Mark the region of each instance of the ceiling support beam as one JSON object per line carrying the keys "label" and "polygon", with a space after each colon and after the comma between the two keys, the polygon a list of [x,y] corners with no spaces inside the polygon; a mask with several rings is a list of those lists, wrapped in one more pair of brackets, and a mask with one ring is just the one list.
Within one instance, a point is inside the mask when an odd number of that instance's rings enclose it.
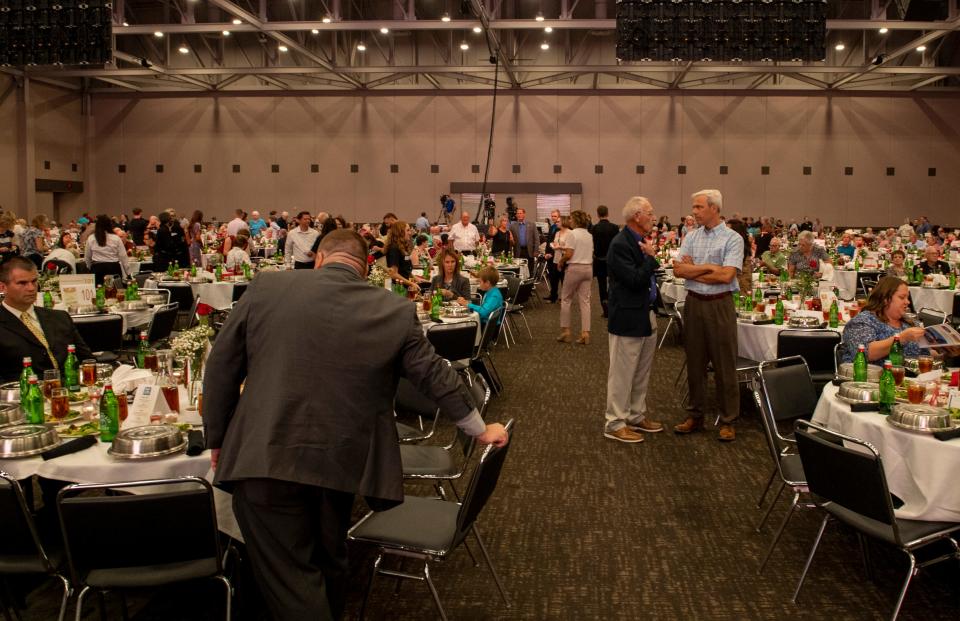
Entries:
{"label": "ceiling support beam", "polygon": [[827,89],[830,85],[826,82],[813,78],[801,73],[792,73],[788,77],[814,86],[820,89]]}
{"label": "ceiling support beam", "polygon": [[266,75],[262,75],[258,74],[257,77],[262,80],[279,88],[283,90],[290,90],[290,87],[285,83],[270,76]]}
{"label": "ceiling support beam", "polygon": [[650,78],[629,73],[617,73],[606,71],[598,72],[618,78],[653,86],[663,89],[669,88],[670,83],[663,81]]}
{"label": "ceiling support beam", "polygon": [[356,88],[362,88],[362,83],[355,78],[342,72],[331,63],[310,51],[290,37],[278,31],[265,29],[266,22],[249,12],[239,7],[229,0],[210,0],[210,2],[228,13],[252,26],[256,29],[296,52],[337,76],[340,79]]}
{"label": "ceiling support beam", "polygon": [[103,77],[102,76],[95,79],[131,90],[138,92],[142,90],[140,87],[124,81],[111,78]]}
{"label": "ceiling support beam", "polygon": [[[153,73],[172,77],[174,79],[201,87],[206,90],[213,90],[213,85],[207,82],[178,73],[169,73],[165,67],[154,63],[151,63],[147,70]],[[113,54],[116,59],[122,60],[133,64],[140,65],[143,59],[115,49]],[[106,75],[106,77],[113,77],[108,73],[103,73],[90,77],[100,77]]]}
{"label": "ceiling support beam", "polygon": [[578,74],[573,72],[565,72],[562,73],[525,81],[521,83],[521,88],[533,87],[546,84],[553,83],[574,78],[582,74]]}
{"label": "ceiling support beam", "polygon": [[693,61],[688,61],[680,72],[679,72],[670,85],[670,88],[677,88],[680,84],[683,79],[689,71],[693,65]]}
{"label": "ceiling support beam", "polygon": [[506,53],[502,49],[501,42],[498,34],[490,28],[490,21],[486,9],[480,0],[469,0],[471,6],[473,11],[478,17],[489,47],[494,53],[501,68],[507,76],[512,88],[520,88],[520,83],[511,67],[510,61]]}
{"label": "ceiling support beam", "polygon": [[943,75],[936,76],[932,76],[913,85],[908,89],[912,91],[916,90],[934,83],[940,80],[947,78],[949,76]]}
{"label": "ceiling support beam", "polygon": [[372,89],[386,84],[390,84],[402,79],[410,77],[410,74],[400,73],[396,73],[364,83],[366,89]]}

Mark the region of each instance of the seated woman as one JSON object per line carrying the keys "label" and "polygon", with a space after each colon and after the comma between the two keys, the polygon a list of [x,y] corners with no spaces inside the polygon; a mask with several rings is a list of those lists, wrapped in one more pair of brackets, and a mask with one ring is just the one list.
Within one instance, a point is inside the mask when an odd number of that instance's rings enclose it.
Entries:
{"label": "seated woman", "polygon": [[229,270],[236,271],[242,268],[242,264],[251,264],[251,262],[248,250],[250,243],[250,236],[247,229],[241,229],[236,236],[234,244],[227,254],[225,261],[225,267]]}
{"label": "seated woman", "polygon": [[830,263],[830,259],[823,247],[814,244],[814,237],[812,232],[804,231],[799,234],[797,248],[789,257],[787,264],[788,273],[792,279],[799,272],[808,272],[819,278],[821,271],[820,263]]}
{"label": "seated woman", "polygon": [[904,279],[908,277],[906,268],[904,267],[905,257],[904,251],[898,249],[893,251],[891,255],[892,260],[891,264],[885,274],[886,276]]}
{"label": "seated woman", "polygon": [[[419,267],[425,257],[429,263],[430,259],[428,239],[426,235],[418,234],[415,240],[415,245],[410,254],[410,258],[412,265]],[[424,274],[425,277],[430,275]]]}
{"label": "seated woman", "polygon": [[504,306],[504,300],[502,294],[496,286],[500,279],[500,276],[496,268],[488,265],[481,268],[478,274],[480,281],[478,289],[483,295],[481,305],[470,303],[463,297],[458,298],[457,302],[471,310],[478,313],[481,321],[481,325],[486,324],[492,312]]}
{"label": "seated woman", "polygon": [[895,334],[899,336],[906,357],[916,357],[923,351],[916,342],[924,336],[924,327],[910,327],[902,320],[909,307],[909,290],[906,282],[895,277],[882,277],[871,293],[863,310],[847,323],[843,333],[841,349],[843,362],[851,362],[858,351],[858,345],[865,345],[868,362],[881,362],[888,356]]}
{"label": "seated woman", "polygon": [[445,300],[451,300],[470,297],[470,284],[468,278],[460,274],[459,267],[459,255],[454,249],[443,249],[437,261],[439,270],[439,274],[432,279],[432,287],[440,292]]}

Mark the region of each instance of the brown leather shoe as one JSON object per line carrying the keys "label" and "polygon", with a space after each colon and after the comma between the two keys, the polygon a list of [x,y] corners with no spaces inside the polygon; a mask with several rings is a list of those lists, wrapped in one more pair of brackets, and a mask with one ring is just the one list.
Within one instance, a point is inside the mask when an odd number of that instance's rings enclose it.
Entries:
{"label": "brown leather shoe", "polygon": [[675,433],[680,434],[687,434],[702,431],[703,429],[703,418],[687,417],[683,423],[674,426]]}
{"label": "brown leather shoe", "polygon": [[721,424],[718,435],[719,440],[723,442],[729,442],[734,441],[736,436],[735,431],[733,425],[727,424]]}
{"label": "brown leather shoe", "polygon": [[614,432],[606,431],[604,433],[604,437],[626,443],[642,443],[644,439],[643,435],[633,431],[627,427],[623,427]]}
{"label": "brown leather shoe", "polygon": [[636,424],[628,424],[627,427],[636,432],[657,433],[663,431],[664,428],[662,423],[646,419],[644,420]]}

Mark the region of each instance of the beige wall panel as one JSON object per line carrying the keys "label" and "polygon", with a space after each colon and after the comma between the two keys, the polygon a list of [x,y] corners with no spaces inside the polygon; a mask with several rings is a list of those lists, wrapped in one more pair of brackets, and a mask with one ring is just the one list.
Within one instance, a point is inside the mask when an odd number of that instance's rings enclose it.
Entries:
{"label": "beige wall panel", "polygon": [[[273,190],[273,196],[264,202],[259,210],[268,212],[281,206],[297,204],[310,205],[309,209],[315,213],[321,210],[320,197],[314,192],[310,179],[311,174],[309,166],[313,149],[314,137],[308,129],[311,125],[311,115],[309,109],[305,107],[303,98],[295,97],[289,97],[278,100],[274,113],[274,146],[272,158],[264,167],[269,177],[268,183]],[[279,164],[279,173],[272,173],[272,164]]]}
{"label": "beige wall panel", "polygon": [[[519,159],[517,134],[519,120],[518,97],[499,96],[497,102],[492,151],[490,158],[489,181],[513,181],[531,179],[532,172],[525,167]],[[492,109],[489,98],[479,98],[478,121],[479,151],[476,158],[481,171],[478,181],[482,181],[486,164],[490,117]],[[522,173],[518,176],[512,172],[513,164],[520,164]]]}
{"label": "beige wall panel", "polygon": [[848,218],[849,177],[844,176],[844,167],[851,165],[849,159],[849,149],[850,131],[845,115],[841,113],[842,98],[817,98],[809,100],[810,112],[807,128],[810,160],[813,168],[810,212],[826,214],[825,222],[830,223],[849,222]]}
{"label": "beige wall panel", "polygon": [[557,117],[558,99],[556,95],[540,95],[520,98],[518,109],[519,114],[518,137],[518,161],[523,167],[523,178],[534,180],[550,180],[554,178],[553,165],[557,163],[558,147]]}
{"label": "beige wall panel", "polygon": [[890,150],[890,140],[886,131],[886,122],[895,110],[891,98],[848,98],[841,103],[840,110],[845,115],[851,131],[848,141],[848,157],[855,174],[848,178],[850,195],[848,217],[853,221],[869,223],[886,223],[895,221],[885,168],[892,154]]}
{"label": "beige wall panel", "polygon": [[601,164],[599,144],[599,101],[596,97],[578,96],[563,96],[558,99],[558,109],[559,123],[558,127],[559,163],[563,166],[564,180],[583,183],[583,204],[589,206],[599,204],[599,195],[598,188],[604,177],[595,175],[594,168],[597,164]]}
{"label": "beige wall panel", "polygon": [[[719,148],[704,145],[715,158],[705,171],[691,166],[690,173],[683,179],[682,203],[683,214],[689,213],[691,203],[690,194],[700,189],[714,187],[721,190],[724,195],[724,210],[731,215],[735,212],[743,214],[759,211],[764,202],[764,184],[760,174],[760,166],[765,163],[763,129],[766,112],[763,98],[749,98],[737,96],[726,96],[718,99],[723,105],[717,110],[714,123],[723,123],[713,135],[713,140],[719,143]],[[688,159],[695,156],[697,145],[689,140],[684,146],[684,158]],[[728,175],[719,175],[719,166],[728,166]],[[670,212],[672,221],[679,221],[674,216],[680,213]]]}
{"label": "beige wall panel", "polygon": [[813,177],[802,175],[804,166],[809,164],[808,141],[806,133],[809,111],[806,98],[770,97],[767,102],[765,128],[765,164],[771,166],[770,175],[762,178],[765,188],[765,206],[753,205],[743,214],[755,217],[776,211],[785,215],[813,218],[810,202],[810,189]]}
{"label": "beige wall panel", "polygon": [[[233,218],[233,210],[238,207],[251,211],[253,205],[260,207],[274,204],[274,188],[270,170],[275,154],[275,116],[278,100],[270,97],[245,97],[226,100],[222,103],[218,122],[226,136],[222,167],[228,177],[226,195],[230,202],[217,210],[221,219]],[[240,166],[240,173],[232,173],[234,163]]]}
{"label": "beige wall panel", "polygon": [[395,118],[395,97],[366,97],[357,102],[360,114],[358,127],[357,160],[360,166],[355,193],[356,219],[363,221],[378,221],[386,210],[394,210],[396,197],[395,191],[396,185],[395,175],[390,173],[390,164],[395,163],[394,146]]}
{"label": "beige wall panel", "polygon": [[[434,205],[439,205],[439,197],[443,186],[441,174],[430,173],[430,165],[438,162],[438,146],[436,136],[436,97],[397,97],[394,102],[396,118],[396,136],[393,147],[394,151],[393,162],[399,164],[399,173],[391,175],[395,180],[395,190],[394,211],[399,218],[414,222],[422,211],[434,212]],[[428,217],[435,218],[436,213],[430,213]]]}
{"label": "beige wall panel", "polygon": [[[721,121],[727,113],[727,105],[726,98],[716,97],[684,97],[677,111],[680,115],[681,160],[687,167],[687,174],[680,176],[682,196],[687,197],[694,192],[706,188],[718,189],[726,195],[728,189],[725,182],[729,179],[729,175],[719,175],[719,169],[723,155],[723,142],[724,132]],[[664,214],[671,216],[671,220],[676,221],[679,211]]]}
{"label": "beige wall panel", "polygon": [[636,163],[645,166],[645,173],[640,175],[639,193],[647,197],[653,204],[658,215],[669,215],[673,221],[675,216],[688,208],[689,202],[682,190],[683,179],[677,172],[677,166],[682,164],[682,141],[680,140],[682,124],[680,108],[681,102],[679,97],[643,96],[639,112],[641,129],[640,156]]}
{"label": "beige wall panel", "polygon": [[605,204],[610,209],[611,221],[622,223],[620,211],[628,198],[638,194],[641,175],[636,174],[636,165],[640,163],[643,134],[641,109],[643,100],[639,97],[611,97],[598,100],[599,110],[599,161],[604,167],[604,175],[594,177],[597,184],[596,201],[584,203],[584,207],[596,221],[596,205]]}
{"label": "beige wall panel", "polygon": [[[304,164],[309,176],[309,190],[319,209],[352,220],[354,187],[349,170],[351,151],[346,147],[350,144],[346,134],[350,129],[347,125],[351,117],[350,113],[352,98],[334,98],[317,97],[297,99],[310,119],[304,131],[310,135],[308,160]],[[308,172],[310,164],[318,164],[319,173]],[[290,211],[290,206],[280,206],[273,209]]]}
{"label": "beige wall panel", "polygon": [[[180,215],[192,213],[193,209],[203,209],[216,194],[211,179],[215,174],[216,163],[212,159],[222,138],[212,131],[211,125],[213,100],[206,98],[192,99],[155,100],[152,112],[166,123],[166,131],[159,134],[155,155],[146,148],[152,139],[148,134],[127,135],[126,157],[137,163],[134,174],[137,181],[145,178],[154,181],[135,188],[129,188],[127,192],[146,193],[156,184],[156,196],[161,208],[173,207]],[[164,174],[154,174],[151,156],[164,164]],[[200,173],[194,172],[195,163],[202,167]],[[125,124],[133,128],[132,118]],[[128,163],[128,176],[132,170]]]}
{"label": "beige wall panel", "polygon": [[925,168],[937,168],[936,177],[928,177],[926,170],[921,172],[930,190],[928,201],[925,208],[939,222],[960,223],[957,204],[958,188],[957,181],[960,177],[960,116],[960,102],[942,99],[932,99],[919,101],[904,101],[910,111],[903,113],[919,116],[930,123],[930,136],[926,151],[928,158]]}
{"label": "beige wall panel", "polygon": [[18,178],[18,170],[17,165],[19,145],[18,112],[18,91],[13,85],[13,78],[4,74],[0,74],[0,97],[7,95],[0,100],[0,207],[14,212],[18,211],[21,182]]}
{"label": "beige wall panel", "polygon": [[[471,166],[478,162],[481,143],[485,155],[486,140],[481,141],[477,127],[477,111],[481,98],[475,97],[437,97],[433,100],[436,122],[436,158],[440,168],[441,191],[438,195],[449,192],[450,181],[470,181],[481,179],[483,175],[471,173]],[[439,199],[434,210],[439,213]],[[434,217],[428,209],[428,216]]]}
{"label": "beige wall panel", "polygon": [[[81,113],[81,99],[77,93],[31,83],[31,97],[33,102],[36,175],[41,178],[50,178],[66,180],[81,180],[83,173],[80,166],[84,156],[85,132],[85,120]],[[48,160],[52,166],[49,170],[44,169],[43,162]],[[78,171],[72,171],[71,163],[78,163]]]}

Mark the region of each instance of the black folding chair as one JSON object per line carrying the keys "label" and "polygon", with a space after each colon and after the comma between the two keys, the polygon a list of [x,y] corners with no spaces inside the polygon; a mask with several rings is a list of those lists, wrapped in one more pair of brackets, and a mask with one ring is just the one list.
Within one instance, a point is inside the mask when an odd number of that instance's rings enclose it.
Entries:
{"label": "black folding chair", "polygon": [[532,340],[532,333],[524,313],[525,306],[530,300],[534,290],[535,282],[532,278],[524,281],[520,281],[514,296],[506,302],[506,315],[505,320],[509,321],[510,317],[514,315],[519,315],[523,320],[529,336]]}
{"label": "black folding chair", "polygon": [[832,330],[783,330],[778,333],[777,344],[777,357],[781,359],[796,356],[801,356],[806,363],[818,394],[828,382],[832,381],[836,374],[836,362],[834,356],[834,349],[842,340],[840,333]]}
{"label": "black folding chair", "polygon": [[[795,423],[795,438],[810,491],[825,514],[793,596],[796,602],[828,522],[834,520],[841,522],[857,531],[866,565],[865,535],[892,545],[904,552],[909,560],[908,574],[900,590],[891,617],[892,621],[897,618],[912,578],[924,567],[949,559],[960,559],[960,548],[952,535],[960,529],[959,523],[907,520],[896,518],[880,455],[873,445],[860,439],[832,431],[810,422],[801,420]],[[944,540],[951,544],[953,551],[918,563],[913,552]]]}
{"label": "black folding chair", "polygon": [[[506,288],[501,290],[505,303],[505,308],[508,307],[510,302],[515,299],[520,287],[521,282],[519,278],[510,271],[502,275],[504,280],[506,280]],[[511,339],[516,345],[516,340],[512,332],[508,314],[505,311],[502,317],[502,329],[505,330],[505,338],[504,342],[508,349],[509,349]]]}
{"label": "black folding chair", "polygon": [[51,272],[58,274],[73,274],[73,269],[69,263],[59,259],[48,259],[44,262],[43,267],[44,271]]}
{"label": "black folding chair", "polygon": [[172,333],[177,320],[179,309],[177,303],[169,303],[156,310],[153,317],[148,330],[148,342],[152,345],[162,340],[169,338]]}
{"label": "black folding chair", "polygon": [[[403,503],[387,511],[369,513],[350,529],[347,539],[373,545],[379,548],[360,612],[363,620],[367,602],[378,574],[427,582],[440,618],[447,620],[446,614],[430,574],[430,561],[446,559],[472,532],[506,606],[510,607],[509,599],[492,563],[477,526],[477,519],[496,488],[502,468],[513,439],[511,443],[499,448],[490,445],[484,452],[472,475],[462,502],[457,503],[436,499],[406,496]],[[385,568],[381,565],[385,555],[416,559],[423,562],[422,573],[416,574]],[[512,434],[514,425],[512,420],[505,425]]]}
{"label": "black folding chair", "polygon": [[[5,472],[0,472],[0,521],[3,525],[3,535],[0,539],[0,574],[5,576],[35,574],[46,575],[57,578],[62,582],[63,591],[59,611],[58,620],[63,621],[69,598],[72,592],[70,581],[60,571],[63,560],[62,549],[45,545],[41,540],[32,514],[28,506],[19,482]],[[9,619],[9,611],[5,609],[4,614]]]}
{"label": "black folding chair", "polygon": [[[419,442],[433,437],[440,412],[439,406],[433,400],[419,392],[407,378],[400,378],[396,395],[394,401],[394,412],[398,418],[402,416],[417,418],[417,426],[409,425],[398,420],[396,424],[399,440],[403,442]],[[424,418],[432,419],[428,429],[424,425]]]}
{"label": "black folding chair", "polygon": [[112,362],[118,359],[116,353],[123,349],[123,316],[116,314],[99,314],[97,315],[79,315],[71,317],[78,332],[93,353],[95,358],[100,362]]}
{"label": "black folding chair", "polygon": [[[59,492],[57,504],[72,582],[83,587],[78,596],[76,619],[81,620],[83,600],[90,590],[104,591],[118,589],[152,587],[190,580],[213,579],[220,581],[225,589],[225,619],[230,620],[232,587],[223,570],[223,554],[221,549],[211,484],[199,477],[178,478],[105,484],[80,484],[67,486]],[[140,492],[121,495],[84,494],[118,488]],[[169,536],[155,536],[168,529],[176,524],[176,534]]]}
{"label": "black folding chair", "polygon": [[428,327],[426,334],[428,341],[433,345],[436,352],[439,356],[449,361],[455,370],[462,371],[469,368],[469,362],[474,356],[477,337],[478,325],[475,321],[463,322],[434,324]]}
{"label": "black folding chair", "polygon": [[947,317],[945,313],[939,310],[927,307],[922,307],[917,314],[917,318],[925,328],[946,323]]}
{"label": "black folding chair", "polygon": [[234,283],[232,294],[232,303],[237,302],[246,291],[249,283],[244,282],[242,283]]}

